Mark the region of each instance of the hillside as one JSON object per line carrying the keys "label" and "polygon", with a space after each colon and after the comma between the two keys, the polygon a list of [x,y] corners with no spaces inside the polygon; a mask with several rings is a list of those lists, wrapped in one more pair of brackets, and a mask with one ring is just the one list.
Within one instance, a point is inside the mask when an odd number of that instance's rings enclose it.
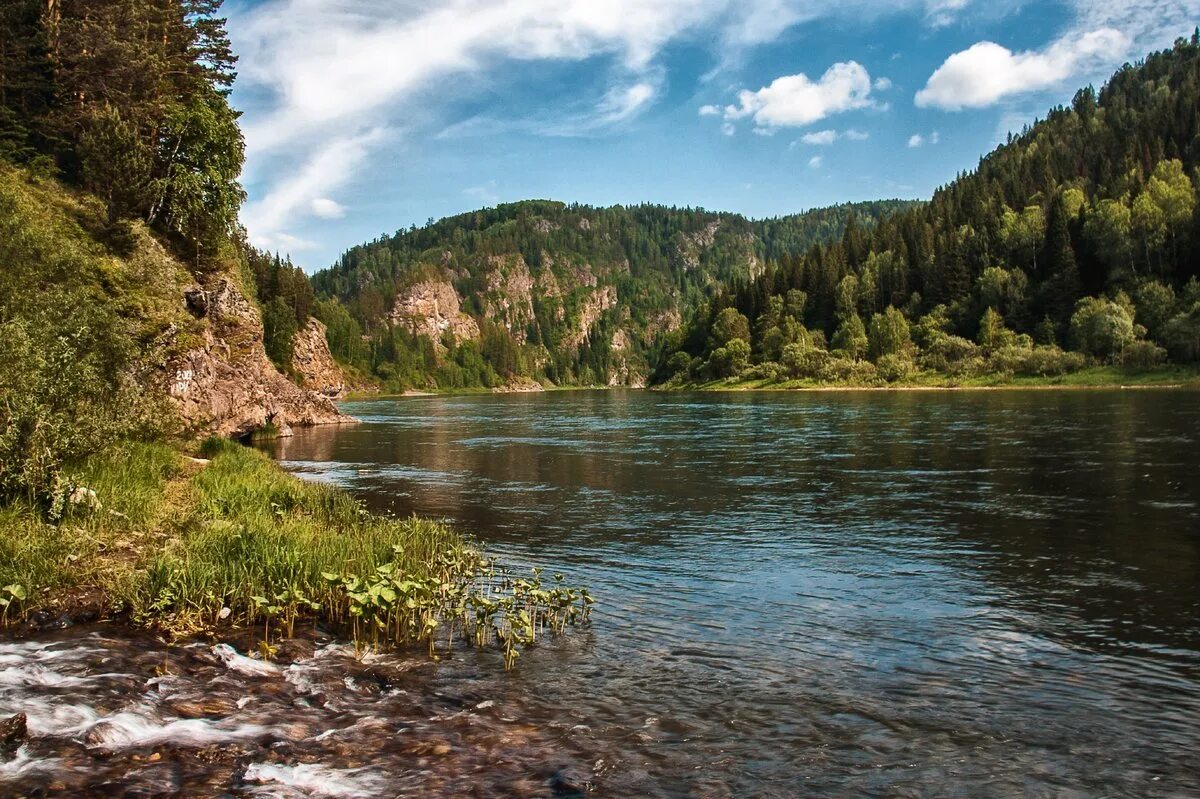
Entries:
{"label": "hillside", "polygon": [[296,315],[297,335],[304,340],[310,388],[300,388],[268,360],[253,260],[237,226],[243,142],[227,96],[234,62],[216,4],[43,3],[19,0],[0,12],[0,229],[0,501],[21,497],[42,506],[61,501],[68,470],[125,439],[156,440],[210,434],[242,436],[259,430],[346,420],[328,398],[341,384],[326,368],[330,363],[319,324]]}
{"label": "hillside", "polygon": [[928,204],[909,208],[799,256],[787,255],[769,262],[753,278],[735,277],[678,332],[656,362],[655,381],[688,384],[719,380],[877,383],[927,379],[942,381],[1059,376],[1092,366],[1116,366],[1131,372],[1159,368],[1167,358],[1186,365],[1200,358],[1200,217],[1200,34],[1118,71],[1098,94],[1090,87],[1079,90],[1070,107],[1060,107],[983,158],[977,168],[936,192]]}
{"label": "hillside", "polygon": [[311,278],[319,298],[315,313],[328,326],[331,348],[337,357],[395,389],[528,385],[534,380],[560,384],[638,385],[645,381],[659,336],[677,328],[686,314],[723,281],[758,276],[767,260],[842,236],[846,226],[859,227],[911,203],[887,201],[838,206],[771,220],[752,221],[738,215],[649,205],[603,208],[530,200],[452,217],[350,249],[335,266]]}

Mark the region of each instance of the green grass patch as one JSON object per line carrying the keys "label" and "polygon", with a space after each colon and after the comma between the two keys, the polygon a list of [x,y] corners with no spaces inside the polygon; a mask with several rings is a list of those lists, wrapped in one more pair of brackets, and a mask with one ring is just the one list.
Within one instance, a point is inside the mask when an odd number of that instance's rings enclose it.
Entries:
{"label": "green grass patch", "polygon": [[567,587],[560,576],[543,586],[539,570],[523,579],[494,564],[452,528],[429,520],[377,517],[342,489],[298,480],[285,472],[261,452],[213,438],[200,447],[205,459],[191,459],[164,445],[126,443],[89,459],[73,472],[83,492],[55,524],[48,521],[41,506],[19,503],[0,508],[0,604],[10,620],[40,611],[69,611],[78,597],[101,595],[109,613],[177,635],[244,627],[261,630],[265,649],[279,636],[293,634],[297,620],[322,621],[343,630],[363,645],[390,646],[422,641],[432,651],[457,639],[502,646],[508,664],[543,631],[558,631],[587,617],[592,600],[585,591]]}

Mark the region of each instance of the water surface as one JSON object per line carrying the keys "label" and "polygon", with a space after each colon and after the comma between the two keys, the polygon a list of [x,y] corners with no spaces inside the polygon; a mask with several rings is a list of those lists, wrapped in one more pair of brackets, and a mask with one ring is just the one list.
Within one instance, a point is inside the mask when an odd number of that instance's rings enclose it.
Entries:
{"label": "water surface", "polygon": [[[305,431],[274,448],[288,468],[351,488],[378,509],[450,518],[508,560],[545,563],[587,582],[602,601],[591,631],[526,656],[516,677],[488,683],[522,718],[539,725],[575,720],[556,740],[565,757],[591,766],[596,787],[608,795],[1196,795],[1200,789],[1200,408],[1193,393],[1115,391],[675,395],[614,392],[371,401],[346,405],[363,425]],[[451,679],[475,679],[469,660],[444,670]]]}
{"label": "water surface", "polygon": [[363,425],[301,431],[271,448],[290,470],[348,487],[378,510],[449,518],[507,562],[543,564],[589,586],[600,601],[591,625],[524,654],[515,672],[504,674],[496,653],[459,650],[436,665],[412,655],[380,655],[362,663],[337,642],[322,642],[295,664],[264,672],[225,649],[200,644],[169,652],[154,641],[104,627],[0,646],[0,713],[27,710],[38,737],[0,769],[0,788],[61,786],[77,795],[424,796],[936,796],[1200,796],[1200,398],[1195,393],[1114,391],[834,393],[693,395],[614,391],[369,401],[345,406]]}

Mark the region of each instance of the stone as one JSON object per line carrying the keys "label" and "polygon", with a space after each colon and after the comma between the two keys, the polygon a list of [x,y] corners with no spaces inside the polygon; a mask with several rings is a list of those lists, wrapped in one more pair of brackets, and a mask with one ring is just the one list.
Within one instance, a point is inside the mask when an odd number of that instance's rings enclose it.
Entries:
{"label": "stone", "polygon": [[17,713],[0,723],[0,753],[10,754],[16,751],[25,741],[27,737],[27,717],[25,713]]}

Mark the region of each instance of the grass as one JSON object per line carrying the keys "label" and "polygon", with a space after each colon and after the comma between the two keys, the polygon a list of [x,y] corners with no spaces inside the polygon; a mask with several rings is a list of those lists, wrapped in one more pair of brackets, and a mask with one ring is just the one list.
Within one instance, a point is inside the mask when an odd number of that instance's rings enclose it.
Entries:
{"label": "grass", "polygon": [[262,453],[215,438],[203,446],[204,459],[192,459],[167,446],[128,443],[86,462],[73,478],[96,492],[100,508],[74,508],[58,525],[45,522],[33,507],[13,506],[0,510],[0,586],[18,586],[28,599],[17,605],[20,615],[67,609],[79,593],[102,594],[107,612],[174,634],[194,634],[226,627],[261,626],[266,641],[293,632],[297,619],[310,618],[345,628],[358,641],[374,646],[424,641],[433,652],[439,640],[466,639],[500,643],[510,666],[520,645],[532,643],[539,629],[557,630],[586,617],[590,596],[560,584],[543,589],[539,577],[519,580],[485,559],[455,531],[440,523],[414,518],[401,520],[372,515],[345,491],[291,477]]}
{"label": "grass", "polygon": [[1149,370],[1141,370],[1115,366],[1092,366],[1065,375],[1044,377],[992,374],[964,377],[955,377],[935,372],[921,372],[899,381],[888,383],[877,379],[870,382],[824,382],[813,379],[799,379],[778,381],[756,380],[716,380],[705,383],[672,386],[667,389],[723,391],[728,390],[803,390],[868,389],[890,390],[903,389],[950,389],[1027,388],[1031,389],[1062,388],[1171,387],[1200,388],[1200,370],[1191,366],[1168,365]]}

